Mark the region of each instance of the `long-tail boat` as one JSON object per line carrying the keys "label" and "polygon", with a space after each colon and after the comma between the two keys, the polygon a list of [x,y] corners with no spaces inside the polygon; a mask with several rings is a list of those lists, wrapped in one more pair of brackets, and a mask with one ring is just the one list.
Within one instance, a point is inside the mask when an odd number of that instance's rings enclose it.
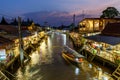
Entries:
{"label": "long-tail boat", "polygon": [[80,54],[74,50],[67,46],[64,46],[64,48],[62,52],[62,57],[66,60],[71,61],[75,63],[82,63],[84,59],[84,56]]}

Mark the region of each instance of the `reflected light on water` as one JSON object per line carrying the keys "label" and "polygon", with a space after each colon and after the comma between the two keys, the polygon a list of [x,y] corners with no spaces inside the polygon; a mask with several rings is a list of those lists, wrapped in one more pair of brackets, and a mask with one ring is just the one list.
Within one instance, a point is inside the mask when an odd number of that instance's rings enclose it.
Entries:
{"label": "reflected light on water", "polygon": [[79,75],[80,71],[80,69],[76,67],[75,70],[75,75]]}
{"label": "reflected light on water", "polygon": [[41,44],[40,48],[42,49],[45,49],[46,46],[45,41]]}
{"label": "reflected light on water", "polygon": [[37,50],[36,52],[34,52],[31,56],[30,54],[31,59],[31,63],[32,65],[37,64],[38,64],[39,60],[40,60],[40,56]]}
{"label": "reflected light on water", "polygon": [[92,69],[92,64],[88,64],[90,69],[91,67]]}
{"label": "reflected light on water", "polygon": [[48,45],[47,43],[49,53],[52,53],[52,42],[49,36],[48,38]]}
{"label": "reflected light on water", "polygon": [[[31,76],[31,74],[29,72],[29,66],[24,67],[26,68],[19,68],[19,69],[17,73],[17,77],[18,79],[16,80],[28,80]],[[25,70],[25,71],[24,72],[24,70]]]}
{"label": "reflected light on water", "polygon": [[18,72],[17,73],[17,78],[16,76],[17,80],[34,80],[32,79],[40,80],[42,77],[40,74],[39,77],[34,76],[34,75],[39,73],[40,71],[39,67],[38,69],[37,69],[34,67],[38,65],[40,60],[40,56],[38,51],[35,51],[34,53],[30,55],[31,59],[30,64],[26,66],[23,68],[19,68]]}
{"label": "reflected light on water", "polygon": [[34,70],[33,67],[35,66],[31,67],[33,66],[27,66],[23,68],[19,68],[19,70],[18,70],[16,79],[19,80],[31,80],[35,79],[36,80],[40,80],[42,77],[40,74],[38,78],[38,75],[37,77],[33,75],[40,73],[39,72],[41,71],[38,69]]}
{"label": "reflected light on water", "polygon": [[62,34],[63,40],[63,45],[66,45],[66,35],[64,34]]}
{"label": "reflected light on water", "polygon": [[51,38],[53,39],[54,38],[54,34],[51,34]]}
{"label": "reflected light on water", "polygon": [[45,40],[41,45],[40,48],[40,53],[41,51],[40,56],[40,63],[47,63],[45,64],[51,63],[53,59],[52,58],[52,43],[50,37],[48,37],[46,42]]}
{"label": "reflected light on water", "polygon": [[17,80],[22,80],[24,78],[23,75],[23,74],[20,69],[19,69],[17,73]]}
{"label": "reflected light on water", "polygon": [[46,46],[45,41],[41,44],[40,49],[42,52],[42,54],[45,54],[46,52]]}

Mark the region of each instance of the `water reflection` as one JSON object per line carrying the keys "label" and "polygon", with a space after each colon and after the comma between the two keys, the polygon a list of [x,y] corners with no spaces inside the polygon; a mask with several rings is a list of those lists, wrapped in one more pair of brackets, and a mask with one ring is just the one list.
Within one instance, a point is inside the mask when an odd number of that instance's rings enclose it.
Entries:
{"label": "water reflection", "polygon": [[66,45],[66,35],[64,34],[62,34],[63,41],[63,45]]}
{"label": "water reflection", "polygon": [[43,63],[47,64],[52,62],[52,44],[50,40],[50,39],[49,37],[46,45],[45,41],[41,44],[40,49],[40,54],[39,52],[40,58],[39,63]]}
{"label": "water reflection", "polygon": [[75,69],[75,75],[79,75],[80,70],[77,66]]}
{"label": "water reflection", "polygon": [[48,51],[51,55],[52,51],[52,42],[49,36],[48,38],[48,45],[47,43],[48,49]]}
{"label": "water reflection", "polygon": [[30,63],[25,67],[22,70],[21,68],[17,71],[16,76],[17,74],[17,80],[101,80],[105,79],[106,75],[106,73],[99,69],[100,68],[86,61],[78,67],[75,66],[71,64],[68,65],[62,57],[61,54],[62,48],[63,50],[63,45],[67,44],[68,45],[72,48],[73,47],[71,43],[70,43],[68,38],[67,38],[65,34],[56,33],[52,33],[50,38],[49,36],[47,39],[47,41],[44,40],[41,45],[37,48],[37,50],[30,55],[31,59]]}

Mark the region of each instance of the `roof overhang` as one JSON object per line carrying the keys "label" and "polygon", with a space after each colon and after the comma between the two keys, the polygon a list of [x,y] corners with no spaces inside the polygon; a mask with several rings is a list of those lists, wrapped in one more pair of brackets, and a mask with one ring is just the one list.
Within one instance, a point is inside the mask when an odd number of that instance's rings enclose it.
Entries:
{"label": "roof overhang", "polygon": [[109,44],[114,46],[120,43],[120,37],[116,37],[110,36],[101,35],[97,34],[99,35],[90,36],[84,37],[84,38],[98,42],[101,42]]}

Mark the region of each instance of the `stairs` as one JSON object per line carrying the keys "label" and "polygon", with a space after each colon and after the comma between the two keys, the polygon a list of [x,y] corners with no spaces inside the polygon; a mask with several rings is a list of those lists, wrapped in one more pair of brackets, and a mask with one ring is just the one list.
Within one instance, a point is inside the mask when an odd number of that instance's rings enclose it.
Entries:
{"label": "stairs", "polygon": [[0,71],[0,80],[10,80],[4,73]]}
{"label": "stairs", "polygon": [[120,80],[120,64],[116,69],[112,74],[112,75],[116,80]]}

